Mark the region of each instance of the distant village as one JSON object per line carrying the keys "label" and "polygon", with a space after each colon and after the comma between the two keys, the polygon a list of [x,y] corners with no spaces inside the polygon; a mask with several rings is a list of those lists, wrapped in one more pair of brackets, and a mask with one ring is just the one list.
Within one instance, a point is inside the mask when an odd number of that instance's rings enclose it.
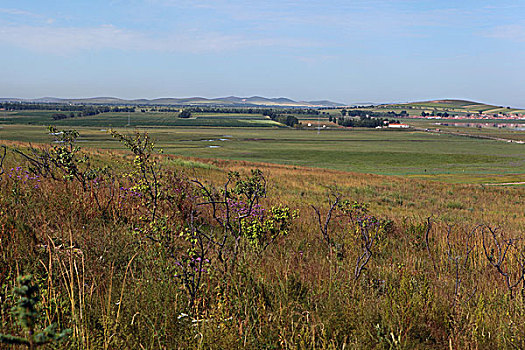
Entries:
{"label": "distant village", "polygon": [[422,119],[446,119],[469,120],[475,119],[478,120],[483,120],[481,119],[492,120],[498,119],[507,120],[525,120],[525,114],[521,113],[514,113],[510,114],[502,113],[492,114],[478,113],[474,113],[459,115],[453,115],[446,113],[438,113],[434,115],[423,112],[421,115],[412,115],[408,116],[409,118]]}

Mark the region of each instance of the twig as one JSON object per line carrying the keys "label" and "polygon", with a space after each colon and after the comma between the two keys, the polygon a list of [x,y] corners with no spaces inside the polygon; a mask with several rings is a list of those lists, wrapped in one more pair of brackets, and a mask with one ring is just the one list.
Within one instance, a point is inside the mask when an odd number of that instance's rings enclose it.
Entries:
{"label": "twig", "polygon": [[325,219],[324,224],[322,223],[321,214],[318,208],[313,205],[311,206],[317,215],[319,227],[324,239],[330,248],[333,244],[329,232],[328,227],[332,217],[334,211],[339,203],[340,199],[340,194],[335,195],[335,199],[332,203],[329,196],[329,201],[330,207],[327,214]]}
{"label": "twig", "polygon": [[435,260],[431,252],[430,247],[429,238],[429,234],[432,228],[432,224],[431,217],[428,217],[427,220],[427,227],[425,235],[425,240],[427,252],[432,262],[435,274],[436,274],[436,278],[439,275]]}
{"label": "twig", "polygon": [[490,254],[489,254],[485,237],[485,230],[482,231],[483,240],[482,241],[485,255],[490,265],[494,267],[501,276],[503,276],[506,286],[509,291],[511,299],[514,297],[513,292],[514,288],[518,286],[518,284],[524,280],[525,274],[525,257],[522,252],[515,258],[519,266],[519,271],[517,280],[513,283],[512,283],[510,274],[504,270],[503,266],[510,248],[516,249],[516,243],[518,239],[506,239],[502,236],[500,241],[496,234],[496,230],[488,226],[484,226],[490,233],[493,243],[497,249],[497,257],[494,256],[494,251],[493,247]]}
{"label": "twig", "polygon": [[7,147],[3,145],[1,146],[3,149],[3,154],[1,158],[0,159],[0,175],[2,175],[4,173],[3,164],[7,154]]}

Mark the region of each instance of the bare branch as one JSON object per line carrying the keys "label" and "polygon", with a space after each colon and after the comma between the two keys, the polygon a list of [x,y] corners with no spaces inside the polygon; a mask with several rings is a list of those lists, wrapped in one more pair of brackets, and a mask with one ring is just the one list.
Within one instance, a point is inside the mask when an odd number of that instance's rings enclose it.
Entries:
{"label": "bare branch", "polygon": [[[482,242],[485,255],[490,265],[494,267],[504,280],[511,297],[512,299],[514,296],[514,289],[525,279],[525,257],[521,251],[515,257],[519,268],[520,269],[513,274],[508,272],[508,270],[504,266],[510,249],[518,250],[516,244],[518,240],[513,238],[507,239],[502,235],[500,233],[500,237],[496,234],[496,230],[488,226],[484,226],[484,230],[482,232]],[[495,252],[493,248],[489,251],[485,236],[485,227],[490,233],[491,241],[493,245],[497,247],[497,257],[493,256]],[[515,282],[512,282],[512,275],[517,275]]]}
{"label": "bare branch", "polygon": [[3,164],[7,154],[7,147],[3,145],[1,146],[3,149],[3,154],[0,158],[0,175],[2,175],[4,173]]}
{"label": "bare branch", "polygon": [[438,276],[438,271],[435,260],[432,254],[430,249],[429,236],[430,232],[432,228],[432,224],[431,217],[428,217],[427,220],[427,226],[425,234],[425,241],[427,252],[432,262],[435,274]]}
{"label": "bare branch", "polygon": [[325,219],[324,224],[322,223],[321,214],[318,208],[312,205],[312,207],[315,212],[318,219],[318,224],[324,239],[330,248],[333,244],[329,232],[328,227],[335,209],[339,203],[340,199],[340,194],[336,194],[333,203],[329,196],[329,200],[330,207]]}

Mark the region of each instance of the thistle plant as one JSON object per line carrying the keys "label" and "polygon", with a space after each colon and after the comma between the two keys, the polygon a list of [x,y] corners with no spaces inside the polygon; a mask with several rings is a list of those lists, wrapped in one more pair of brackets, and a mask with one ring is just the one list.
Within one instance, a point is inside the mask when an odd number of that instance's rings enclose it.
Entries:
{"label": "thistle plant", "polygon": [[12,335],[0,334],[0,343],[15,345],[23,345],[32,350],[40,346],[53,342],[57,342],[63,340],[71,334],[71,329],[65,329],[57,333],[55,324],[52,324],[38,332],[37,320],[39,315],[36,306],[39,301],[39,294],[38,287],[32,283],[32,275],[25,275],[18,278],[19,287],[14,288],[14,294],[20,298],[15,306],[13,307],[12,312],[18,323],[23,329],[25,333],[25,337]]}

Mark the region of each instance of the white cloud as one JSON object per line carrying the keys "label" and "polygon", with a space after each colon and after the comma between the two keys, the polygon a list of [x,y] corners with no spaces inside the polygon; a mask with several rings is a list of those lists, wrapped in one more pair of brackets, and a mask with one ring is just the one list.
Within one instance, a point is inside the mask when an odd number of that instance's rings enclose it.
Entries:
{"label": "white cloud", "polygon": [[30,21],[34,23],[36,22],[51,24],[55,22],[55,19],[47,17],[41,14],[36,13],[18,9],[8,8],[0,8],[0,15],[3,14],[9,15],[10,19],[15,19],[16,21],[20,21],[20,19]]}
{"label": "white cloud", "polygon": [[64,27],[42,26],[11,26],[0,27],[0,43],[12,45],[35,51],[62,54],[68,54],[80,50],[114,49],[125,50],[171,52],[189,52],[194,53],[223,51],[251,47],[307,47],[316,46],[316,43],[285,38],[254,38],[237,35],[228,35],[212,32],[197,32],[175,33],[161,37],[153,36],[142,32],[122,29],[112,25],[103,25],[95,27]]}
{"label": "white cloud", "polygon": [[90,28],[59,27],[41,26],[5,26],[0,28],[0,42],[34,50],[54,52],[61,51],[74,51],[80,49],[94,49],[98,47],[125,47],[129,48],[133,43],[136,36],[108,25]]}
{"label": "white cloud", "polygon": [[22,10],[9,8],[0,8],[0,13],[2,13],[15,16],[34,17],[40,17],[40,16],[34,13]]}

